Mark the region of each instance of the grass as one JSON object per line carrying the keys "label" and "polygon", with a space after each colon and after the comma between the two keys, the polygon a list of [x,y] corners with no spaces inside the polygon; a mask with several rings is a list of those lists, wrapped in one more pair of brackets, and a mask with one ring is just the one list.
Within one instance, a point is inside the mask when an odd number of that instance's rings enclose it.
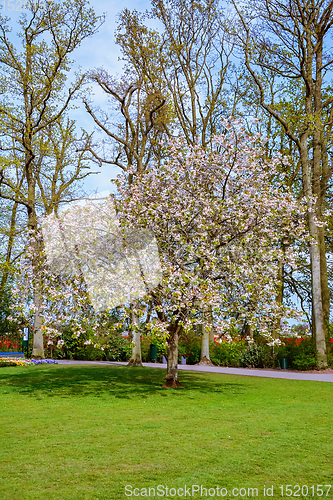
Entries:
{"label": "grass", "polygon": [[[332,446],[333,412],[332,396],[333,384],[329,383],[182,372],[181,380],[186,388],[177,390],[161,389],[164,370],[107,366],[54,366],[10,367],[0,369],[1,426],[0,467],[0,500],[8,500],[82,500],[95,499],[116,500],[130,497],[125,495],[125,485],[142,488],[165,486],[171,488],[198,485],[209,488],[225,487],[231,495],[232,488],[258,488],[258,499],[266,499],[262,488],[274,485],[274,498],[281,498],[279,485],[303,485],[332,484],[332,488],[327,498],[333,498]],[[207,498],[199,493],[190,498]],[[186,498],[177,495],[169,498]]]}

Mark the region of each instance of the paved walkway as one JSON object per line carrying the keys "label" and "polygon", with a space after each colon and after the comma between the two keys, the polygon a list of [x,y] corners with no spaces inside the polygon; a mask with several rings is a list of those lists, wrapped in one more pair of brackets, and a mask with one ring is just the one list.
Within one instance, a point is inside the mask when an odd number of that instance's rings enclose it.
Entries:
{"label": "paved walkway", "polygon": [[[283,370],[274,370],[256,369],[242,368],[220,367],[215,367],[199,365],[178,365],[179,370],[199,372],[205,372],[235,375],[263,377],[284,379],[305,380],[327,382],[333,382],[333,371],[313,372],[303,372]],[[59,364],[88,364],[107,365],[121,365],[126,366],[127,362],[91,361],[61,360],[57,360]],[[160,363],[143,363],[143,367],[166,369],[167,365]]]}

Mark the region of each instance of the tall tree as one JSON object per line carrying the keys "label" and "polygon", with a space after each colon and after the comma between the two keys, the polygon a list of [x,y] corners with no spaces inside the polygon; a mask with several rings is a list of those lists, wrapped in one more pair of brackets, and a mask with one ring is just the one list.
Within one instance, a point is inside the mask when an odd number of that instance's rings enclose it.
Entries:
{"label": "tall tree", "polygon": [[[112,77],[103,69],[95,70],[90,73],[90,80],[99,86],[108,97],[110,109],[106,110],[95,109],[88,99],[84,100],[86,109],[93,119],[98,131],[102,132],[104,136],[102,146],[98,147],[89,139],[89,149],[96,161],[100,164],[112,164],[120,168],[127,175],[128,183],[132,183],[135,176],[143,174],[151,165],[153,161],[161,161],[164,155],[163,151],[162,140],[170,130],[172,119],[172,113],[165,86],[158,76],[150,80],[145,79],[132,68],[128,68],[124,75],[119,79]],[[142,365],[140,338],[140,321],[135,312],[136,304],[132,303],[131,307],[130,320],[133,349],[129,365]],[[115,120],[115,113],[122,118]],[[154,63],[148,59],[146,65]]]}
{"label": "tall tree", "polygon": [[[259,138],[250,138],[238,124],[232,125],[225,123],[227,133],[214,138],[215,150],[210,152],[198,146],[189,147],[182,141],[175,142],[169,147],[168,161],[140,176],[129,186],[125,177],[118,180],[119,194],[117,198],[118,215],[122,224],[147,228],[156,235],[159,250],[163,275],[160,285],[150,292],[154,299],[156,313],[159,321],[154,324],[163,334],[168,333],[168,363],[165,387],[175,387],[179,385],[177,368],[178,358],[178,340],[181,329],[190,329],[194,323],[202,322],[198,317],[204,306],[211,306],[225,315],[236,313],[247,318],[252,326],[260,324],[262,332],[268,332],[272,321],[282,313],[274,299],[278,274],[278,258],[282,256],[277,245],[280,234],[297,235],[303,228],[299,221],[301,210],[289,190],[280,186],[272,187],[268,181],[270,175],[281,160],[280,156],[269,162],[265,161]],[[221,318],[221,330],[230,325]]]}
{"label": "tall tree", "polygon": [[[156,69],[171,98],[177,126],[189,145],[195,145],[198,141],[205,147],[210,143],[212,136],[221,129],[221,118],[227,115],[228,72],[233,66],[231,57],[232,48],[226,27],[228,20],[219,7],[219,0],[201,0],[196,2],[183,0],[152,0],[152,10],[144,16],[136,11],[131,12],[126,9],[121,13],[117,33],[117,42],[120,46],[128,67],[133,67],[138,74],[150,81],[156,79]],[[158,20],[162,27],[159,31],[150,29],[145,25],[147,17]],[[147,64],[149,57],[154,63]]]}
{"label": "tall tree", "polygon": [[[328,283],[323,220],[325,208],[325,199],[333,170],[331,165],[329,152],[332,134],[333,100],[329,75],[333,63],[329,40],[333,25],[333,3],[329,0],[322,0],[315,3],[311,0],[292,1],[280,0],[255,0],[249,8],[232,0],[240,21],[235,35],[244,55],[244,63],[259,93],[260,104],[264,110],[282,126],[286,135],[296,145],[302,176],[303,192],[307,201],[307,217],[311,238],[310,249],[313,317],[315,339],[319,366],[323,367],[327,366],[325,332],[328,328],[330,299]],[[274,74],[281,83],[280,95],[284,93],[286,87],[295,81],[302,94],[293,113],[289,113],[290,107],[280,107],[267,99],[267,74]]]}
{"label": "tall tree", "polygon": [[[201,0],[197,2],[190,2],[182,0],[153,0],[151,12],[144,14],[124,9],[120,16],[117,31],[116,40],[122,51],[126,73],[137,75],[137,80],[154,89],[158,89],[159,93],[166,102],[164,118],[167,110],[167,120],[160,121],[163,133],[170,138],[179,134],[183,135],[190,146],[200,143],[205,147],[210,147],[212,135],[221,129],[221,117],[228,116],[231,107],[227,105],[228,87],[228,72],[233,66],[231,58],[232,48],[226,27],[228,21],[219,7],[219,0]],[[153,155],[145,155],[160,163],[163,150],[154,148]],[[209,336],[203,334],[205,356],[209,359]],[[155,30],[148,27],[147,22],[150,17],[158,21],[160,28]],[[212,332],[212,313],[205,316],[209,321],[207,328]],[[135,126],[130,129],[135,132]]]}
{"label": "tall tree", "polygon": [[[29,229],[35,232],[37,228],[36,191],[38,183],[37,178],[44,152],[39,150],[41,137],[59,120],[81,88],[84,76],[77,76],[70,86],[65,83],[71,67],[70,55],[81,43],[86,38],[93,35],[102,21],[102,17],[97,17],[93,10],[85,0],[70,0],[65,2],[48,2],[43,6],[28,1],[28,11],[21,16],[19,38],[22,45],[21,51],[17,48],[17,44],[11,41],[9,28],[6,19],[0,17],[0,78],[1,86],[5,91],[0,101],[0,126],[9,141],[14,143],[21,156],[21,164],[26,186],[26,194],[23,199],[13,193],[12,200],[25,205],[27,212]],[[43,337],[39,317],[40,294],[36,283],[35,296],[35,310],[33,355],[43,357]]]}

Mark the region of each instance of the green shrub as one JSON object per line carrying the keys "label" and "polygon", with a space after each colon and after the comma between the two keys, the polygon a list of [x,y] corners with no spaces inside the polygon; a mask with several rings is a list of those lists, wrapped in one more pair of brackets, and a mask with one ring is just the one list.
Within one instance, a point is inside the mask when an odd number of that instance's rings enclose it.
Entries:
{"label": "green shrub", "polygon": [[141,341],[141,351],[142,361],[145,362],[150,362],[150,352],[151,338],[150,336],[144,335]]}
{"label": "green shrub", "polygon": [[250,343],[246,348],[240,355],[240,364],[242,367],[257,368],[272,368],[276,366],[276,355],[271,347],[266,344],[258,343]]}
{"label": "green shrub", "polygon": [[220,343],[214,343],[216,342],[210,344],[210,356],[211,360],[215,365],[222,366],[229,366],[236,367],[240,366],[240,358],[242,354],[246,348],[244,341],[232,341],[228,342],[226,340]]}
{"label": "green shrub", "polygon": [[21,344],[22,340],[22,336],[19,325],[16,321],[11,321],[6,318],[10,317],[13,313],[11,306],[13,303],[13,298],[10,289],[11,283],[9,282],[6,288],[3,293],[1,302],[0,303],[0,330],[3,340],[9,340],[14,343]]}
{"label": "green shrub", "polygon": [[[97,338],[91,329],[86,329],[88,330],[77,339],[73,334],[73,330],[68,326],[63,329],[62,334],[63,346],[55,348],[53,357],[56,359],[70,359],[96,361],[108,360],[113,361],[126,361],[128,358],[131,351],[131,346],[129,340],[116,333],[108,336]],[[100,344],[103,348],[98,347],[94,347],[96,343]],[[90,344],[86,344],[86,341],[90,341]]]}
{"label": "green shrub", "polygon": [[54,350],[53,357],[56,359],[65,359],[88,360],[94,360],[91,354],[94,348],[91,346],[85,346],[84,342],[89,339],[89,334],[82,335],[78,338],[75,336],[73,336],[74,332],[72,328],[68,325],[63,328],[62,333],[62,339],[65,343],[60,347],[57,346],[53,348]]}
{"label": "green shrub", "polygon": [[317,361],[315,356],[311,354],[307,354],[303,352],[300,352],[295,355],[292,361],[292,368],[294,368],[298,370],[309,370],[314,369],[317,365]]}
{"label": "green shrub", "polygon": [[329,351],[327,355],[328,365],[331,368],[333,368],[333,352],[331,351]]}
{"label": "green shrub", "polygon": [[84,346],[79,346],[74,353],[72,353],[73,357],[72,359],[78,360],[99,361],[105,360],[106,357],[106,353],[98,348],[96,348],[92,345],[82,345]]}
{"label": "green shrub", "polygon": [[278,359],[281,360],[281,358],[286,358],[289,367],[299,370],[311,370],[317,366],[316,353],[315,348],[313,342],[311,338],[284,338],[283,341],[284,345],[278,348],[277,353]]}
{"label": "green shrub", "polygon": [[107,343],[104,348],[105,349],[105,353],[107,360],[112,361],[126,361],[130,358],[132,348],[131,343],[128,338],[124,338],[120,336],[114,336],[109,338]]}
{"label": "green shrub", "polygon": [[157,361],[162,363],[162,356],[167,354],[167,347],[166,342],[163,337],[157,337],[153,335],[148,334],[148,335],[144,334],[141,341],[141,353],[143,362],[151,362],[150,353],[150,348],[151,344],[157,345]]}
{"label": "green shrub", "polygon": [[201,338],[196,336],[195,332],[191,332],[191,333],[181,338],[179,342],[179,355],[186,355],[186,363],[192,365],[199,363],[201,355]]}
{"label": "green shrub", "polygon": [[[333,338],[330,338],[328,342],[327,343],[327,354],[328,366],[332,368],[333,368]],[[330,335],[333,335],[332,328],[331,324],[330,327]]]}

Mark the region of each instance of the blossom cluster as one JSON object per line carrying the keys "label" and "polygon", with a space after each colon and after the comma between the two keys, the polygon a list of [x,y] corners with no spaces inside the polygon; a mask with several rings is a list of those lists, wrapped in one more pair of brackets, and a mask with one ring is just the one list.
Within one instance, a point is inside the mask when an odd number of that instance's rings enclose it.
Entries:
{"label": "blossom cluster", "polygon": [[273,326],[280,328],[282,317],[299,314],[277,303],[278,272],[281,263],[294,266],[294,256],[291,250],[283,252],[281,242],[285,239],[302,239],[306,231],[304,225],[304,209],[287,187],[270,182],[279,164],[286,160],[279,155],[268,161],[260,144],[261,137],[249,137],[239,123],[224,122],[226,133],[214,137],[214,150],[208,151],[197,145],[190,148],[180,139],[170,142],[168,160],[135,177],[131,186],[123,175],[118,177],[117,213],[122,227],[135,226],[147,229],[155,235],[159,252],[162,270],[162,278],[160,284],[145,300],[153,300],[162,331],[170,323],[181,323],[185,331],[202,322],[202,312],[210,308],[214,313],[216,327],[221,334],[230,328],[235,318],[246,320],[253,328],[260,328],[261,334],[269,337]]}
{"label": "blossom cluster", "polygon": [[[180,138],[168,144],[168,156],[165,161],[138,175],[132,170],[134,182],[130,186],[126,177],[119,176],[117,181],[116,212],[111,198],[98,203],[91,200],[67,209],[58,218],[50,216],[44,220],[44,235],[40,232],[31,234],[28,251],[21,262],[21,274],[13,293],[15,300],[11,316],[16,321],[33,325],[36,317],[40,319],[48,345],[63,345],[61,337],[64,326],[70,327],[74,338],[85,337],[85,345],[101,346],[85,333],[89,330],[102,330],[107,321],[103,311],[123,303],[128,315],[131,300],[131,309],[138,317],[146,315],[148,303],[155,307],[147,326],[154,335],[167,336],[170,324],[179,323],[185,332],[202,323],[203,313],[208,310],[212,312],[215,328],[222,336],[241,319],[270,339],[271,328],[280,329],[283,317],[297,316],[298,312],[289,310],[276,300],[279,283],[279,270],[281,265],[295,266],[295,259],[291,248],[284,252],[282,242],[286,240],[301,240],[305,234],[303,206],[285,185],[271,182],[279,164],[287,161],[279,155],[269,161],[265,156],[261,136],[249,136],[239,123],[224,121],[225,133],[216,136],[209,152],[198,145],[189,148]],[[119,331],[121,323],[113,327]]]}
{"label": "blossom cluster", "polygon": [[125,304],[145,295],[147,289],[154,288],[159,283],[161,275],[158,252],[154,236],[150,231],[134,228],[121,232],[112,197],[98,199],[94,197],[93,199],[80,200],[80,204],[72,204],[58,216],[52,214],[44,217],[42,222],[44,242],[49,266],[52,272],[59,275],[77,275],[81,273],[87,286],[87,290],[91,303],[96,311],[101,311]]}

